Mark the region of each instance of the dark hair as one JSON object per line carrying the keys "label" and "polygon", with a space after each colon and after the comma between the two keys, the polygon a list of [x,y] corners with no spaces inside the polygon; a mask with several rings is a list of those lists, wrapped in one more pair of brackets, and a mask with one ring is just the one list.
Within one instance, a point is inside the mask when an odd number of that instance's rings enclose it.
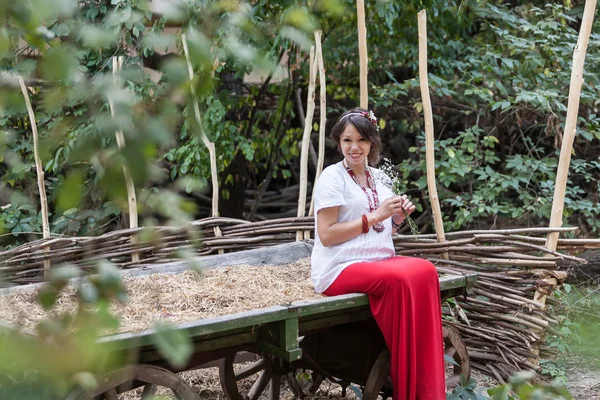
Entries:
{"label": "dark hair", "polygon": [[368,157],[369,164],[375,165],[379,162],[382,145],[380,136],[376,125],[367,117],[361,114],[361,113],[370,111],[361,108],[354,108],[344,113],[338,120],[332,129],[330,136],[338,145],[340,149],[340,138],[345,129],[348,124],[352,124],[364,139],[368,140],[371,144],[371,148]]}

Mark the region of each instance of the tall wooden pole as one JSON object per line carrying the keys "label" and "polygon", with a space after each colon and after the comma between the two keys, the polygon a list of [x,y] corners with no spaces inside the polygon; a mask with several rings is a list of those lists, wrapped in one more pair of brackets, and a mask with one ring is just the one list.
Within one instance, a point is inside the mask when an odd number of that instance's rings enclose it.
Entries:
{"label": "tall wooden pole", "polygon": [[[314,98],[315,98],[316,71],[315,54],[315,47],[311,45],[309,61],[309,83],[307,99],[307,108],[301,149],[300,182],[297,217],[304,217],[306,212],[307,182],[308,184],[308,157],[310,138],[313,126],[313,118],[315,106]],[[297,231],[296,240],[299,241],[303,239],[304,235],[303,231]]]}
{"label": "tall wooden pole", "polygon": [[[587,0],[585,6],[582,22],[577,44],[573,53],[573,60],[568,101],[568,107],[555,185],[550,224],[550,228],[561,227],[563,220],[564,199],[573,144],[576,133],[580,96],[583,79],[583,71],[585,58],[596,7],[596,0]],[[553,232],[548,234],[546,243],[546,247],[552,251],[556,251],[559,234],[558,232]]]}
{"label": "tall wooden pole", "polygon": [[[432,209],[437,239],[441,242],[445,241],[445,234],[443,224],[443,220],[437,191],[435,173],[434,141],[432,109],[429,91],[428,80],[427,55],[427,36],[426,11],[422,10],[418,14],[419,63],[419,74],[420,86],[424,115],[426,143],[426,156],[427,178],[428,191]],[[448,259],[448,253],[443,253],[443,258]]]}
{"label": "tall wooden pole", "polygon": [[[44,173],[42,163],[39,154],[39,143],[37,127],[35,116],[30,100],[26,85],[22,77],[18,75],[18,80],[24,99],[30,121],[32,132],[34,148],[34,156],[39,194],[40,198],[40,205],[42,220],[43,238],[46,239],[50,238],[50,234],[47,197],[45,191]],[[44,261],[44,276],[47,277],[51,266],[50,260],[45,258]],[[44,247],[45,252],[49,251],[49,247]]]}
{"label": "tall wooden pole", "polygon": [[365,13],[365,5],[364,0],[357,0],[357,12],[358,34],[359,53],[360,77],[360,107],[368,110],[368,63],[367,40]]}
{"label": "tall wooden pole", "polygon": [[[129,214],[129,228],[137,228],[138,224],[137,201],[135,188],[133,180],[127,165],[123,164],[123,172],[126,185]],[[120,88],[120,73],[123,63],[123,56],[113,57],[112,62],[113,83],[116,88]],[[122,130],[117,130],[115,133],[118,147],[122,151],[125,147],[125,142],[124,135]],[[113,118],[116,118],[116,112],[113,101],[109,97],[109,105],[111,114]],[[132,262],[139,262],[139,253],[135,251],[132,255]],[[134,236],[132,236],[132,244],[137,242]]]}
{"label": "tall wooden pole", "polygon": [[[596,0],[586,0],[579,37],[573,53],[573,59],[568,101],[568,106],[555,185],[550,224],[550,228],[561,228],[563,220],[564,200],[573,144],[576,133],[580,97],[583,78],[583,69],[596,6]],[[547,234],[546,248],[552,251],[556,251],[560,232],[552,232]],[[534,295],[534,300],[544,305],[548,296],[545,291],[537,290]],[[549,283],[554,287],[560,284],[556,278],[551,278]],[[534,349],[534,355],[539,356],[539,346]],[[538,359],[529,358],[530,362],[537,363]]]}
{"label": "tall wooden pole", "polygon": [[[201,139],[209,152],[211,172],[212,188],[212,217],[218,217],[219,188],[216,149],[214,144],[208,138],[204,131],[199,106],[195,92],[195,88],[191,84],[191,93],[195,118],[200,130]],[[182,43],[186,59],[190,81],[192,81],[194,77],[194,73],[188,48],[186,34],[182,34]],[[213,229],[216,237],[221,237],[222,233],[219,227],[215,226]],[[220,254],[224,253],[223,249],[219,249]]]}
{"label": "tall wooden pole", "polygon": [[[315,31],[316,57],[316,63],[318,68],[320,92],[320,107],[319,136],[318,156],[316,168],[315,178],[314,182],[316,183],[323,169],[324,162],[325,144],[326,111],[326,78],[325,73],[321,39],[322,31]],[[311,202],[309,213],[308,215],[312,217],[314,210],[314,196],[313,196]],[[313,193],[314,195],[314,185],[313,187]]]}

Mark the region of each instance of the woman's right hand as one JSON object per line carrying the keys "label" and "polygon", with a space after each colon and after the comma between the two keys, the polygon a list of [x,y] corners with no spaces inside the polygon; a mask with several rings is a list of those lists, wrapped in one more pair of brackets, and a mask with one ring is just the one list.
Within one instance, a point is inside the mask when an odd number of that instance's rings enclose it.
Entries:
{"label": "woman's right hand", "polygon": [[403,211],[403,206],[406,195],[397,195],[387,199],[382,203],[378,209],[374,211],[375,217],[378,221],[382,221],[390,217],[395,214]]}

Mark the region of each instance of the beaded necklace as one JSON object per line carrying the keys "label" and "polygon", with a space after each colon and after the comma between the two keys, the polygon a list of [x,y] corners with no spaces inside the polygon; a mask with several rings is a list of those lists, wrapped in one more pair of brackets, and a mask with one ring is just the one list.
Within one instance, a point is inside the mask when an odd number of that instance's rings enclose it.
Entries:
{"label": "beaded necklace", "polygon": [[[345,159],[342,164],[344,166],[354,182],[362,189],[366,196],[368,201],[370,212],[372,212],[379,208],[380,205],[377,191],[376,186],[368,167],[367,166],[365,171],[368,185],[371,187],[373,195],[372,199],[369,195],[366,188],[360,183],[357,177],[350,167],[346,165]],[[383,223],[380,221],[373,225],[373,229],[377,232],[381,232],[385,229]]]}

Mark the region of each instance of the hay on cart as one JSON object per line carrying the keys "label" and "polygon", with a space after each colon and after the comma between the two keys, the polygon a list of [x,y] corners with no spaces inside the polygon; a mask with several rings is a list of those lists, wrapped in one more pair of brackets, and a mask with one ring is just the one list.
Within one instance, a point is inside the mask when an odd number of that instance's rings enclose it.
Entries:
{"label": "hay on cart", "polygon": [[[122,304],[115,301],[111,305],[111,311],[122,321],[117,332],[136,332],[151,328],[155,322],[181,323],[237,313],[265,307],[289,303],[294,301],[319,298],[310,280],[310,259],[306,258],[293,263],[277,266],[256,266],[244,265],[228,266],[206,269],[199,273],[190,270],[177,274],[156,273],[143,276],[127,277],[123,279],[128,295],[127,303]],[[37,295],[41,287],[31,288],[25,286],[15,289],[5,296],[0,296],[0,311],[3,320],[27,330],[34,329],[37,323],[50,315],[40,306]],[[60,296],[52,313],[74,313],[78,305],[76,288],[70,285]]]}

